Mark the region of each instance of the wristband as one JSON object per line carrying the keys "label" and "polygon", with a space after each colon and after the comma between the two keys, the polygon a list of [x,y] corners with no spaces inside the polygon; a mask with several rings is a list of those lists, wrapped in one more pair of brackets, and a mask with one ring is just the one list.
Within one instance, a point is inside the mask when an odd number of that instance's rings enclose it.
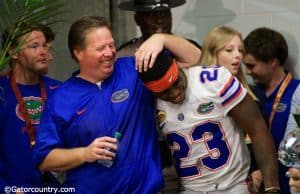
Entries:
{"label": "wristband", "polygon": [[280,193],[280,188],[278,187],[268,187],[270,188],[265,188],[264,192],[265,194],[270,193]]}

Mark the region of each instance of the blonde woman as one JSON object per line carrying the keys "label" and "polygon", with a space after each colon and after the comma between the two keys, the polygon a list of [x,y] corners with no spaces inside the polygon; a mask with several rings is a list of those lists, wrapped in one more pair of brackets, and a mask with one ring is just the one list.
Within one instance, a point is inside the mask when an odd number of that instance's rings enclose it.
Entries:
{"label": "blonde woman", "polygon": [[250,88],[242,71],[241,67],[241,63],[244,52],[244,48],[242,36],[239,32],[229,27],[225,26],[218,26],[209,32],[205,38],[203,44],[202,53],[200,61],[200,64],[206,66],[214,66],[216,65],[223,66],[229,70],[234,76],[236,76],[243,86],[247,89],[248,93],[253,99],[257,101],[257,98]]}
{"label": "blonde woman", "polygon": [[[241,68],[241,64],[244,52],[244,47],[242,35],[236,30],[226,26],[218,26],[211,30],[204,39],[201,58],[199,63],[204,66],[215,66],[216,64],[220,66],[224,66],[226,68],[230,71],[232,75],[236,76],[240,82],[246,89],[248,93],[253,99],[253,100],[258,101],[257,97],[255,95],[250,88],[243,73]],[[253,187],[252,187],[254,191],[258,191],[260,185],[262,180],[262,177],[260,171],[254,171],[251,175],[253,182]],[[248,145],[250,145],[251,141],[248,135],[246,135],[245,140]]]}

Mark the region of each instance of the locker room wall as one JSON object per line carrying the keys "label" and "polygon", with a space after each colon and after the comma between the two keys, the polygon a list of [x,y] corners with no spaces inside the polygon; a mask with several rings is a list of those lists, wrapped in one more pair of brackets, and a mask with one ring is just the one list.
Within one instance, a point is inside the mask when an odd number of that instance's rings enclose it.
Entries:
{"label": "locker room wall", "polygon": [[[283,34],[287,41],[289,46],[289,59],[287,63],[289,70],[300,79],[300,66],[299,62],[300,54],[299,48],[300,38],[300,0],[186,0],[187,3],[179,7],[172,9],[173,19],[173,33],[198,41],[201,45],[204,37],[213,27],[220,25],[227,25],[236,29],[242,33],[244,37],[252,30],[258,27],[270,27],[279,31]],[[54,63],[50,68],[49,75],[61,80],[66,80],[77,67],[76,63],[71,59],[67,45],[67,36],[69,27],[72,22],[82,15],[86,14],[91,15],[99,15],[107,17],[111,21],[115,40],[117,46],[132,38],[140,35],[139,30],[135,25],[133,17],[133,12],[121,10],[117,8],[117,3],[123,0],[88,0],[84,1],[78,0],[65,1],[69,11],[66,15],[65,22],[54,26],[54,29],[57,33],[56,39],[54,43],[54,55],[55,59]]]}

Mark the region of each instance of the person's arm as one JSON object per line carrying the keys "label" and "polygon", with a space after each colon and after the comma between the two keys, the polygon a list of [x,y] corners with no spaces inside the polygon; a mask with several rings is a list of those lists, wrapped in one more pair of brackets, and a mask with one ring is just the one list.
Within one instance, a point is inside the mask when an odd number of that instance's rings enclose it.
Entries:
{"label": "person's arm", "polygon": [[76,148],[70,149],[65,149],[57,148],[52,150],[39,165],[40,170],[45,171],[63,171],[71,169],[81,165],[86,162],[94,162],[97,160],[111,160],[115,155],[114,151],[118,148],[116,144],[117,140],[115,138],[107,137],[101,137],[95,139],[89,146],[85,147]]}
{"label": "person's arm", "polygon": [[100,137],[93,140],[88,146],[84,147],[65,148],[65,144],[62,132],[64,127],[68,125],[65,119],[60,115],[67,113],[62,109],[56,107],[66,107],[64,104],[58,103],[60,97],[57,93],[53,93],[49,98],[46,104],[41,118],[39,127],[36,134],[36,145],[34,146],[33,153],[34,160],[37,166],[43,171],[62,171],[74,168],[86,162],[93,162],[99,159],[111,159],[115,154],[107,149],[116,150],[116,144],[117,140],[115,138],[107,137]]}
{"label": "person's arm", "polygon": [[234,120],[240,128],[244,130],[250,137],[252,141],[253,149],[257,163],[260,168],[261,169],[265,186],[266,189],[271,188],[279,188],[278,169],[277,159],[276,158],[274,142],[273,143],[272,137],[260,112],[258,108],[256,103],[255,103],[248,94],[242,101],[229,112],[229,114]]}
{"label": "person's arm", "polygon": [[136,57],[136,65],[137,69],[141,72],[142,70],[147,71],[147,69],[152,67],[157,56],[164,48],[171,52],[174,56],[179,67],[183,68],[184,67],[188,67],[197,64],[200,58],[201,54],[201,50],[189,41],[185,39],[178,36],[172,35],[170,34],[156,33],[149,38],[140,46],[135,55]]}

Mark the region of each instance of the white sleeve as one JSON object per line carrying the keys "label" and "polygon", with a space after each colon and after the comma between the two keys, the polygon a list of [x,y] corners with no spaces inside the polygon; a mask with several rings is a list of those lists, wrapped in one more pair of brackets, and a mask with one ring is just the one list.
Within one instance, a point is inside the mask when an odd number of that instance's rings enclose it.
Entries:
{"label": "white sleeve", "polygon": [[[201,73],[200,78],[201,82],[205,82],[206,91],[208,92],[212,99],[213,100],[218,104],[220,104],[220,108],[221,108],[224,115],[227,115],[228,112],[239,103],[243,100],[247,93],[246,89],[240,83],[237,78],[232,75],[227,69],[223,67],[221,67],[217,68],[203,69]],[[216,79],[205,79],[206,77],[210,77],[210,78],[214,77]],[[205,74],[210,74],[210,76],[205,76]],[[209,73],[206,72],[209,71]]]}
{"label": "white sleeve", "polygon": [[291,103],[291,109],[287,123],[287,125],[284,137],[286,137],[287,134],[295,129],[295,128],[300,127],[300,126],[298,126],[295,119],[293,115],[295,114],[299,115],[300,113],[300,86],[299,84],[293,95]]}

